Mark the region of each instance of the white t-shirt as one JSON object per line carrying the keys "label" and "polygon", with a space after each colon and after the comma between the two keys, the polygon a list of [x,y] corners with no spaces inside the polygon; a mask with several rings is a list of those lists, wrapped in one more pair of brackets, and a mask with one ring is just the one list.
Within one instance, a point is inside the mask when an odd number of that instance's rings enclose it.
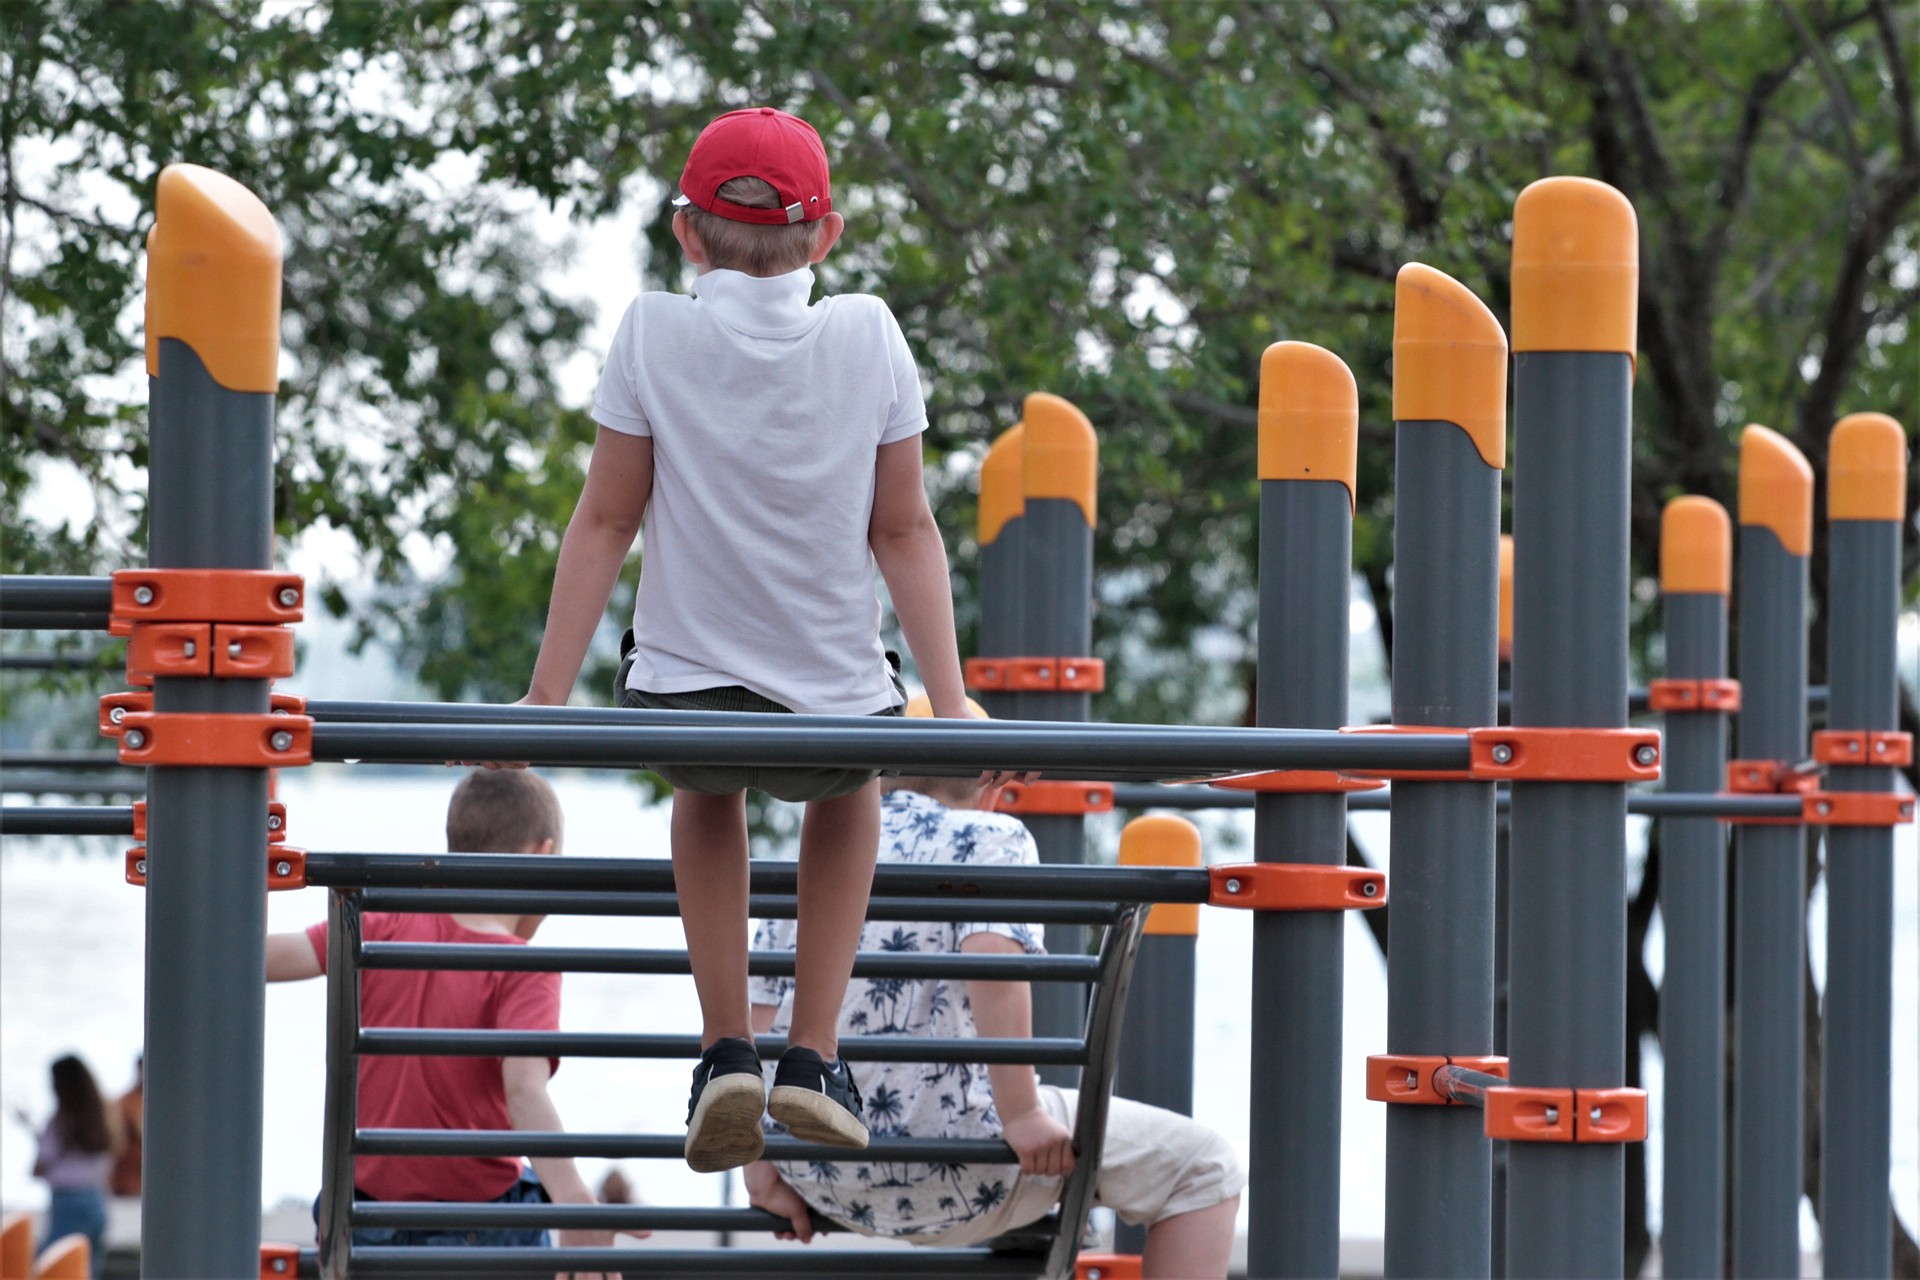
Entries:
{"label": "white t-shirt", "polygon": [[699,276],[693,294],[641,293],[621,320],[595,398],[593,418],[611,430],[654,438],[654,483],[643,525],[644,563],[634,612],[635,651],[627,687],[667,694],[738,684],[802,713],[863,715],[883,711],[899,702],[881,648],[869,535],[877,447],[923,432],[928,422],[917,370],[903,333],[883,301],[870,295],[831,296],[809,305],[814,273],[804,269],[769,279],[718,269]]}

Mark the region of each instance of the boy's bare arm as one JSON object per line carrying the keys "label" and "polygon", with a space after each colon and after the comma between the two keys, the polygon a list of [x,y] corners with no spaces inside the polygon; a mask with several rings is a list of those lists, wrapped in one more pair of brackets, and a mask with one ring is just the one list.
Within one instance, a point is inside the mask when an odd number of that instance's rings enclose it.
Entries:
{"label": "boy's bare arm", "polygon": [[[988,1066],[991,1089],[1005,1139],[1019,1158],[1022,1173],[1060,1177],[1071,1171],[1075,1161],[1071,1132],[1040,1106],[1036,1073],[1030,1065],[1001,1064]],[[1031,985],[1023,981],[972,981],[966,982],[968,1000],[979,1035],[986,1038],[1030,1038],[1032,1033]],[[961,952],[1024,955],[1024,947],[1002,934],[978,931],[961,940]]]}
{"label": "boy's bare arm", "polygon": [[[547,1088],[552,1066],[547,1058],[516,1057],[502,1059],[502,1072],[509,1123],[514,1130],[533,1132],[561,1132],[564,1128]],[[570,1157],[531,1157],[532,1166],[551,1199],[557,1204],[594,1204],[596,1199]],[[611,1247],[612,1231],[562,1230],[558,1242],[562,1247]]]}
{"label": "boy's bare arm", "polygon": [[266,939],[266,982],[298,981],[320,977],[323,973],[321,963],[307,934],[303,932],[269,933]]}
{"label": "boy's bare arm", "polygon": [[653,478],[653,443],[651,437],[633,436],[603,428],[598,433],[582,495],[566,531],[557,564],[547,624],[526,702],[559,706],[567,701],[622,567],[638,533],[650,497]]}
{"label": "boy's bare arm", "polygon": [[965,719],[968,715],[953,620],[952,591],[944,545],[925,496],[920,440],[917,436],[880,446],[876,454],[875,490],[868,543],[887,586],[895,610],[936,717]]}

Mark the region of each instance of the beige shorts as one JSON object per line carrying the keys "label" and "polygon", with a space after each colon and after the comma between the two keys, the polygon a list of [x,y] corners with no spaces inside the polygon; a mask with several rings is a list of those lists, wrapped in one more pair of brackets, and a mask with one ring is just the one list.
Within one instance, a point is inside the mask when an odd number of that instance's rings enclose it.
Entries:
{"label": "beige shorts", "polygon": [[[1112,1209],[1123,1222],[1146,1226],[1176,1215],[1211,1208],[1242,1192],[1246,1176],[1231,1145],[1215,1131],[1180,1114],[1114,1096],[1110,1101],[1101,1166],[1096,1181],[1094,1204]],[[1018,1175],[1009,1196],[995,1209],[936,1236],[916,1237],[915,1244],[953,1246],[976,1244],[1041,1219],[1055,1207],[1061,1195],[1063,1178]],[[1040,1085],[1039,1102],[1057,1121],[1072,1128],[1077,1108],[1077,1091]]]}

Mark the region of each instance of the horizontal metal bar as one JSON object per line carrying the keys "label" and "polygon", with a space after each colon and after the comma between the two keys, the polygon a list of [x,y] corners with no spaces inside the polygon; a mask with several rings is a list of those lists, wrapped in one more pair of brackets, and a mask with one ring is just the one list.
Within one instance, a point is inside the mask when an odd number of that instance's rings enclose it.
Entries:
{"label": "horizontal metal bar", "polygon": [[[1660,817],[1694,816],[1721,817],[1796,816],[1801,810],[1798,796],[1650,791],[1629,791],[1628,812],[1636,815]],[[1114,787],[1115,808],[1130,809],[1169,808],[1186,810],[1252,809],[1256,798],[1253,793],[1199,786],[1165,786],[1118,784]],[[1391,811],[1391,788],[1381,790],[1347,793],[1349,811]],[[1503,785],[1496,793],[1497,808],[1506,811],[1511,797]]]}
{"label": "horizontal metal bar", "polygon": [[[506,1130],[364,1129],[355,1133],[355,1155],[481,1157],[588,1157],[612,1159],[682,1159],[685,1139],[683,1134],[547,1133]],[[993,1139],[926,1139],[875,1137],[863,1151],[775,1136],[766,1138],[766,1159],[801,1162],[930,1163],[1006,1164],[1018,1162],[1007,1143]]]}
{"label": "horizontal metal bar", "polygon": [[40,610],[32,610],[0,606],[0,630],[77,632],[82,631],[107,631],[110,625],[110,614],[104,613]]}
{"label": "horizontal metal bar", "polygon": [[[439,855],[313,851],[305,856],[308,883],[336,887],[415,887],[668,892],[674,887],[669,860],[454,853]],[[1209,900],[1211,879],[1204,869],[1136,867],[984,866],[881,865],[874,873],[872,892],[880,896],[972,897],[1032,897],[1063,901],[1200,903]],[[798,862],[757,860],[749,868],[753,892],[787,895],[797,891]]]}
{"label": "horizontal metal bar", "polygon": [[119,666],[124,659],[123,654],[115,652],[43,653],[0,653],[0,670],[45,671],[104,670]]}
{"label": "horizontal metal bar", "polygon": [[[524,891],[489,889],[401,889],[373,888],[361,895],[364,911],[433,913],[498,912],[521,914],[666,917],[679,915],[678,898],[670,892]],[[888,920],[1031,923],[1108,924],[1116,919],[1121,908],[1115,903],[1053,902],[1035,899],[945,899],[870,897],[867,916],[871,920]],[[757,919],[793,919],[796,913],[794,896],[766,894],[749,898],[749,913]]]}
{"label": "horizontal metal bar", "polygon": [[1699,816],[1706,817],[1797,817],[1803,808],[1798,795],[1701,793],[1670,793],[1656,792],[1628,792],[1629,813],[1659,817]]}
{"label": "horizontal metal bar", "polygon": [[[697,1231],[754,1231],[783,1232],[793,1230],[789,1220],[755,1208],[678,1207],[626,1204],[571,1204],[539,1203],[519,1204],[356,1201],[348,1218],[354,1228],[475,1229],[593,1229],[617,1231],[666,1230]],[[822,1215],[813,1219],[816,1230],[837,1231],[846,1229]]]}
{"label": "horizontal metal bar", "polygon": [[145,771],[119,775],[82,774],[34,771],[16,773],[9,770],[0,774],[0,792],[31,795],[98,796],[144,796],[147,783]]}
{"label": "horizontal metal bar", "polygon": [[1434,1075],[1434,1088],[1456,1102],[1484,1109],[1486,1091],[1490,1088],[1504,1087],[1510,1083],[1506,1078],[1449,1064],[1436,1069]]}
{"label": "horizontal metal bar", "polygon": [[11,751],[0,753],[0,770],[30,769],[51,770],[87,770],[104,773],[144,771],[143,766],[124,764],[114,754],[92,750],[80,751]]}
{"label": "horizontal metal bar", "polygon": [[[698,1036],[685,1035],[394,1028],[362,1028],[354,1047],[361,1054],[420,1056],[511,1056],[652,1058],[697,1060],[701,1051]],[[925,1038],[898,1036],[849,1036],[840,1038],[841,1055],[851,1061],[886,1062],[1055,1065],[1085,1065],[1086,1042],[1075,1038],[996,1039],[986,1038]],[[759,1037],[755,1042],[762,1058],[776,1058],[786,1049],[785,1037]]]}
{"label": "horizontal metal bar", "polygon": [[[506,947],[482,944],[406,943],[376,942],[363,945],[359,962],[365,969],[461,971],[571,972],[682,975],[691,973],[687,952],[673,949],[617,949],[586,947]],[[1100,965],[1097,957],[885,952],[862,952],[855,957],[854,978],[876,978],[1089,982],[1097,979]],[[750,976],[794,976],[797,958],[792,951],[749,952],[748,969]]]}
{"label": "horizontal metal bar", "polygon": [[754,1280],[787,1275],[863,1275],[932,1277],[1039,1276],[1044,1264],[1039,1256],[995,1252],[986,1248],[918,1248],[839,1250],[803,1249],[565,1249],[450,1247],[356,1246],[349,1250],[348,1271],[356,1277],[428,1274],[551,1277],[556,1273],[619,1272],[624,1275],[725,1276]]}
{"label": "horizontal metal bar", "polygon": [[9,611],[77,612],[108,614],[112,606],[112,578],[103,576],[21,575],[0,575],[0,608]]}
{"label": "horizontal metal bar", "polygon": [[80,806],[31,805],[0,807],[0,835],[72,836],[91,835],[131,836],[133,832],[133,809],[129,806]]}
{"label": "horizontal metal bar", "polygon": [[478,760],[604,765],[631,768],[652,764],[719,764],[888,769],[909,773],[945,768],[1045,771],[1053,769],[1204,773],[1286,768],[1459,770],[1469,766],[1470,749],[1465,734],[1345,734],[1333,731],[1132,725],[1109,725],[1094,733],[1077,724],[878,720],[848,728],[816,728],[808,716],[770,715],[764,727],[497,724],[473,725],[317,724],[313,731],[313,759],[369,761]]}

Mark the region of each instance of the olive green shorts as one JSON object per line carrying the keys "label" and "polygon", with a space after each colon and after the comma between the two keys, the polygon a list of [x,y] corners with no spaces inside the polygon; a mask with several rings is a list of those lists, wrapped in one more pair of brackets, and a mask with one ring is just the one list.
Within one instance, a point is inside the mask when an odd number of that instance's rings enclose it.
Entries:
{"label": "olive green shorts", "polygon": [[[875,771],[831,768],[680,764],[648,766],[675,788],[719,796],[755,788],[776,799],[797,803],[838,798],[856,792],[879,776]],[[686,692],[664,694],[628,688],[622,691],[621,706],[626,708],[791,714],[791,709],[742,686],[727,686]],[[902,709],[897,706],[873,714],[900,717]],[[902,690],[897,672],[892,675],[896,690]]]}

